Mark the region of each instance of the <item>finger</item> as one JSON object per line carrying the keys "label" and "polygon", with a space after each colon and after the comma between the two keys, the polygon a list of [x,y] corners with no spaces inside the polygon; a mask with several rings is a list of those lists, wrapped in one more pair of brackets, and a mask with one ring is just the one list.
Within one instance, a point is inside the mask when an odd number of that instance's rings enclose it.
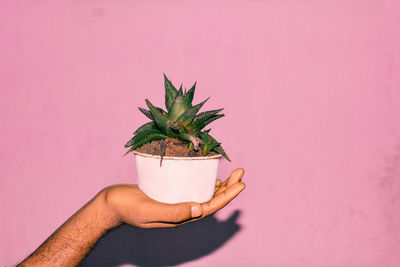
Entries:
{"label": "finger", "polygon": [[218,191],[222,184],[222,181],[219,179],[217,179],[214,191],[214,194]]}
{"label": "finger", "polygon": [[220,188],[220,186],[216,186],[214,190],[214,196],[215,194]]}
{"label": "finger", "polygon": [[224,186],[229,186],[239,181],[241,181],[242,177],[243,177],[244,171],[242,168],[237,168],[239,169],[235,169],[231,174],[222,184]]}
{"label": "finger", "polygon": [[226,188],[224,191],[217,195],[212,199],[208,202],[204,204],[202,204],[203,212],[203,217],[210,215],[214,213],[225,206],[226,205],[233,199],[245,188],[245,184],[241,182],[237,182],[239,183],[234,184],[231,186]]}
{"label": "finger", "polygon": [[225,186],[221,186],[221,187],[217,189],[214,195],[214,196],[218,195],[224,191],[227,187]]}
{"label": "finger", "polygon": [[179,223],[194,218],[200,217],[203,213],[201,205],[197,203],[193,202],[188,202],[173,204],[167,204],[158,202],[157,205],[152,205],[151,218],[150,222],[169,223]]}
{"label": "finger", "polygon": [[236,183],[240,182],[244,174],[244,169],[242,168],[237,168],[239,169],[235,169],[230,176],[227,181],[226,186],[228,186],[228,187]]}
{"label": "finger", "polygon": [[227,187],[221,184],[220,186],[216,186],[214,190],[214,194],[218,191],[219,191],[221,187]]}

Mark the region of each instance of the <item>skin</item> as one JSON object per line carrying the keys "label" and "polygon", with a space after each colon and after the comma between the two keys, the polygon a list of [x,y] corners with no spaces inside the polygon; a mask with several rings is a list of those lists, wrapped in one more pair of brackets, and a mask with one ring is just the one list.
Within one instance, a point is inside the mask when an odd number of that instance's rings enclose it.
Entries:
{"label": "skin", "polygon": [[209,202],[201,204],[193,202],[187,202],[175,204],[167,204],[155,201],[142,192],[136,185],[121,184],[107,187],[100,191],[97,195],[78,211],[61,226],[34,252],[17,266],[75,266],[80,263],[99,239],[108,231],[125,223],[141,228],[149,228],[174,227],[203,218],[212,214],[224,207],[244,189],[245,185],[241,180],[245,171],[240,168],[233,171],[229,178],[223,182],[218,179],[216,183],[214,196]]}

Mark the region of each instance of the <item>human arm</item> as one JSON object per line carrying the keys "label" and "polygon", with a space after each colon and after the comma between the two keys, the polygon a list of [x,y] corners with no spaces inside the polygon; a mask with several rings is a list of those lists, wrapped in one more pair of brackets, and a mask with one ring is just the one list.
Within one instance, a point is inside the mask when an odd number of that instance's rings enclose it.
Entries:
{"label": "human arm", "polygon": [[190,202],[171,204],[160,203],[150,198],[134,185],[116,185],[108,187],[99,192],[96,196],[70,218],[58,229],[30,256],[18,266],[74,266],[79,264],[98,240],[109,230],[125,223],[142,228],[172,227],[203,218],[214,213],[222,208],[240,193],[246,187],[241,181],[243,174],[243,169],[236,169],[225,182],[217,181],[214,197],[207,203],[201,204]]}

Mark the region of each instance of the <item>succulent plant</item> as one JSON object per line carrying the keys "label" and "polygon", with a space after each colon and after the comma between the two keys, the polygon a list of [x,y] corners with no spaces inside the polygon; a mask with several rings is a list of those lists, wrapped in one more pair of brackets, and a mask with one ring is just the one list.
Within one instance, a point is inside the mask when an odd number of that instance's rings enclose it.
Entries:
{"label": "succulent plant", "polygon": [[196,83],[187,91],[182,89],[182,84],[178,91],[164,73],[165,89],[165,100],[166,112],[161,108],[154,106],[147,98],[145,101],[149,109],[139,108],[142,113],[152,121],[141,126],[134,132],[134,136],[124,146],[130,148],[125,155],[147,143],[156,140],[178,139],[187,143],[189,149],[197,151],[201,149],[202,155],[205,156],[214,151],[230,161],[229,157],[225,152],[220,143],[213,138],[209,133],[211,129],[203,130],[210,123],[224,116],[224,114],[219,114],[223,109],[212,110],[199,113],[199,111],[209,98],[198,104],[193,106],[192,104]]}

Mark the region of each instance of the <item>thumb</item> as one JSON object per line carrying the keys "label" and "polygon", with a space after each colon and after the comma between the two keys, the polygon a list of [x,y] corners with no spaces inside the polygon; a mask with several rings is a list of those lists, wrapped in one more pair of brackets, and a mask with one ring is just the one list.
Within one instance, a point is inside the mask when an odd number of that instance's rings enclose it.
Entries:
{"label": "thumb", "polygon": [[202,207],[198,203],[192,202],[183,202],[185,203],[169,204],[161,203],[155,215],[155,221],[159,222],[174,223],[178,223],[195,218],[200,217],[203,213]]}

